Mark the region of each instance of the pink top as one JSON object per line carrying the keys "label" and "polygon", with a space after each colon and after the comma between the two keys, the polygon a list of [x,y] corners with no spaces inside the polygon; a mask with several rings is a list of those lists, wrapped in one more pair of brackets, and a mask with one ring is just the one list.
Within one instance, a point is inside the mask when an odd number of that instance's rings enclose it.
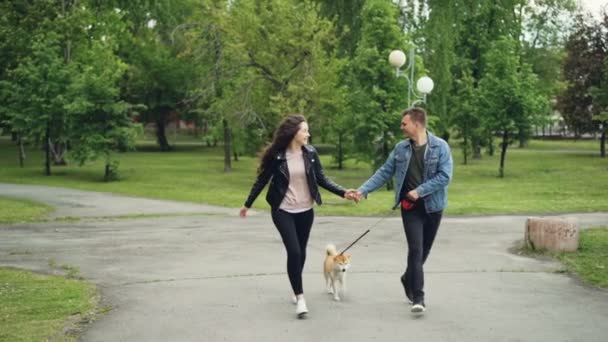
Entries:
{"label": "pink top", "polygon": [[313,201],[310,192],[306,175],[303,155],[301,150],[294,153],[288,150],[286,153],[287,165],[289,172],[289,185],[284,198],[279,208],[287,212],[294,213],[303,212],[312,209]]}

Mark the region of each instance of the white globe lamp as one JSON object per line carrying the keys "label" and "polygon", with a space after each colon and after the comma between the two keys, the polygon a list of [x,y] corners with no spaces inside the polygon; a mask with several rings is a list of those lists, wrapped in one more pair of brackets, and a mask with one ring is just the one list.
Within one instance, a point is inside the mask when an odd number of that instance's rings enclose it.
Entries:
{"label": "white globe lamp", "polygon": [[389,62],[393,67],[398,69],[404,65],[406,61],[406,57],[404,52],[400,50],[393,50],[389,55]]}
{"label": "white globe lamp", "polygon": [[434,87],[434,83],[432,79],[427,76],[423,76],[425,77],[422,77],[418,80],[416,85],[419,92],[423,94],[427,94],[431,92],[432,91]]}

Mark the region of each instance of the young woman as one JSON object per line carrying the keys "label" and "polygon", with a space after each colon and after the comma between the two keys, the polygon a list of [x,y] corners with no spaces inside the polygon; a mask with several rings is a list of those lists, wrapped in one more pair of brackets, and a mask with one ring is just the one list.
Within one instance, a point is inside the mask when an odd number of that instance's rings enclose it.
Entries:
{"label": "young woman", "polygon": [[270,185],[265,199],[270,204],[272,220],[280,234],[287,253],[287,271],[297,306],[296,313],[299,318],[305,317],[308,311],[304,297],[302,282],[302,273],[305,262],[307,244],[314,218],[313,203],[322,204],[318,185],[341,197],[345,197],[347,190],[336,184],[325,175],[315,148],[307,144],[310,136],[307,123],[303,115],[290,115],[283,119],[274,133],[273,141],[263,152],[257,174],[257,178],[243,207],[240,211],[240,217],[246,217],[248,210],[266,185],[270,180]]}

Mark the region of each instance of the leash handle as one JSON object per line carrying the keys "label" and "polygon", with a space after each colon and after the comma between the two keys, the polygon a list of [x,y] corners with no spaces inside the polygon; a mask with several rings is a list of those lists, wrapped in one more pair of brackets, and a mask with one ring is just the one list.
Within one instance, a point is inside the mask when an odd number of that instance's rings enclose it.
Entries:
{"label": "leash handle", "polygon": [[356,243],[364,236],[371,231],[368,229],[353,242],[346,248],[340,253],[339,254],[339,255],[343,255],[343,253],[344,253]]}

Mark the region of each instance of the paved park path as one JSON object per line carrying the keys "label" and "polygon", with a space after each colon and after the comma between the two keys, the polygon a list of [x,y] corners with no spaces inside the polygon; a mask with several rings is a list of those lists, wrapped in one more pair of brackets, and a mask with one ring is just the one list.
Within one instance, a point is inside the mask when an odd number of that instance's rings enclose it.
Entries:
{"label": "paved park path", "polygon": [[[153,200],[51,187],[0,184],[0,194],[37,200],[57,207],[54,217],[84,217],[77,221],[57,221],[0,226],[0,265],[48,272],[48,260],[77,267],[83,277],[97,285],[110,311],[85,329],[81,341],[473,341],[608,341],[608,291],[592,288],[561,272],[563,268],[559,263],[519,256],[508,251],[523,237],[525,216],[445,217],[426,267],[427,313],[420,317],[410,314],[398,279],[403,270],[406,253],[404,236],[399,217],[377,218],[317,217],[310,240],[304,283],[310,315],[307,320],[296,320],[290,298],[283,247],[268,215],[262,212],[243,220],[237,216],[238,210],[193,204]],[[321,268],[325,245],[331,242],[343,247],[374,224],[372,232],[352,248],[353,266],[349,275],[349,291],[344,301],[335,303],[325,292]],[[608,225],[608,213],[569,214],[584,227]],[[149,218],[107,219],[103,215],[158,214],[192,214]]]}

